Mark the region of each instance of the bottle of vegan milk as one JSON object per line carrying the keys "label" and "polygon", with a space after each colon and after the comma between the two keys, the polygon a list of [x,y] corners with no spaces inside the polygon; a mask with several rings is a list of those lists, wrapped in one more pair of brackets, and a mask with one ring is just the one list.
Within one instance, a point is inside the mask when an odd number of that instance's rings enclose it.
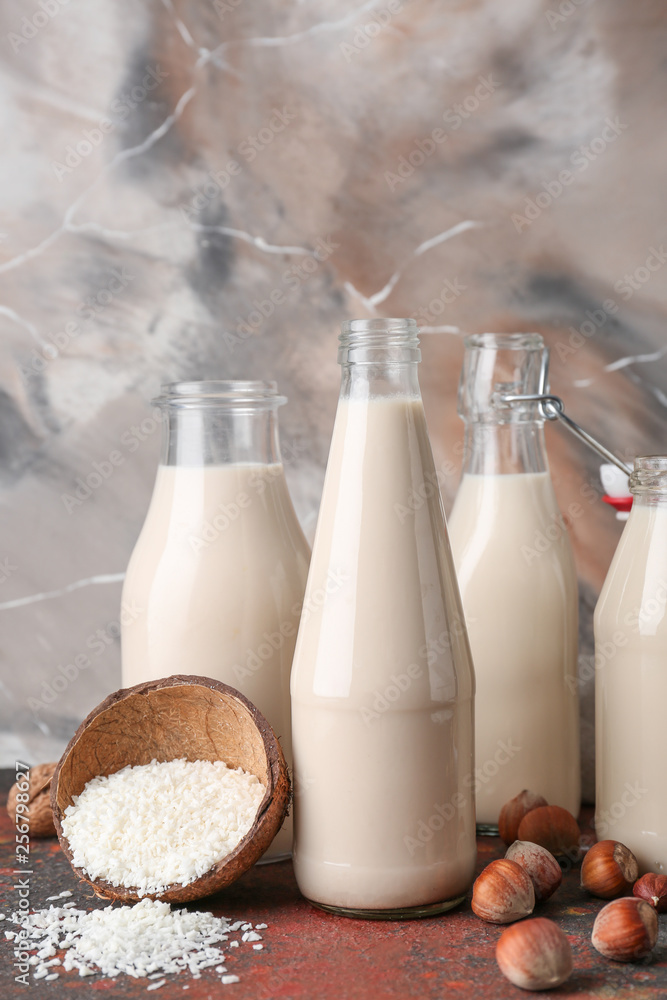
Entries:
{"label": "bottle of vegan milk", "polygon": [[417,377],[418,331],[413,319],[357,320],[344,324],[339,354],[342,384],[292,674],[292,706],[295,779],[294,872],[303,895],[320,906],[350,916],[395,918],[428,915],[449,909],[461,901],[473,879],[476,854],[473,781],[473,670]]}
{"label": "bottle of vegan milk", "polygon": [[577,679],[578,618],[577,580],[566,524],[559,511],[548,470],[541,417],[536,403],[503,404],[501,395],[538,393],[544,344],[537,334],[486,334],[466,338],[464,363],[459,392],[459,412],[466,424],[463,476],[449,521],[452,547],[467,622],[477,682],[476,711],[476,807],[479,832],[495,832],[502,805],[526,788],[577,815],[580,804],[579,726]]}
{"label": "bottle of vegan milk", "polygon": [[[204,675],[228,683],[246,695],[264,714],[279,737],[287,762],[291,766],[289,679],[310,554],[287,489],[278,442],[277,408],[285,402],[272,382],[232,381],[179,382],[165,386],[158,402],[165,412],[163,452],[147,517],[128,566],[122,597],[124,607],[132,610],[122,627],[122,665],[124,686],[177,673]],[[273,861],[290,855],[292,832],[289,816],[264,858]]]}
{"label": "bottle of vegan milk", "polygon": [[667,763],[667,726],[664,719],[667,702],[667,456],[636,457],[630,484],[634,502],[595,610],[596,780],[596,829],[598,838],[622,841],[636,855],[642,872],[667,873],[667,787],[664,770]]}

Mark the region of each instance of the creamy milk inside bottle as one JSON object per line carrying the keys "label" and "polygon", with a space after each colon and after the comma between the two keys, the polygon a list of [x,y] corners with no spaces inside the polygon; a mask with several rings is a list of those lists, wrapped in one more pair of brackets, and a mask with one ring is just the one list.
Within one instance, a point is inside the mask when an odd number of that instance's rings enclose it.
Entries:
{"label": "creamy milk inside bottle", "polygon": [[667,797],[665,775],[667,756],[667,729],[664,718],[667,701],[667,456],[637,457],[630,485],[634,502],[595,610],[596,768],[596,830],[599,839],[614,839],[626,844],[637,857],[641,872],[667,873]]}
{"label": "creamy milk inside bottle", "polygon": [[476,854],[472,773],[474,679],[438,489],[424,490],[424,484],[437,482],[416,375],[417,331],[412,321],[378,320],[346,324],[341,340],[343,378],[292,675],[292,700],[295,771],[295,872],[300,889],[309,900],[348,915],[410,916],[440,911],[460,901],[472,881]]}
{"label": "creamy milk inside bottle", "polygon": [[[146,520],[129,563],[123,591],[122,664],[124,686],[177,673],[209,676],[229,684],[248,697],[272,724],[291,768],[291,739],[289,679],[310,553],[291,502],[278,449],[276,407],[282,402],[272,383],[178,383],[167,388],[161,404],[167,410],[167,441]],[[292,830],[289,817],[265,856],[265,861],[290,855]]]}
{"label": "creamy milk inside bottle", "polygon": [[452,547],[469,634],[477,683],[476,710],[476,772],[477,820],[481,832],[495,832],[502,805],[526,787],[577,815],[580,807],[579,723],[577,681],[578,609],[577,580],[566,523],[559,512],[546,461],[542,422],[534,404],[497,405],[498,394],[537,392],[544,341],[538,335],[485,335],[466,338],[466,354],[460,392],[460,412],[466,422],[466,446],[463,476],[449,521]]}

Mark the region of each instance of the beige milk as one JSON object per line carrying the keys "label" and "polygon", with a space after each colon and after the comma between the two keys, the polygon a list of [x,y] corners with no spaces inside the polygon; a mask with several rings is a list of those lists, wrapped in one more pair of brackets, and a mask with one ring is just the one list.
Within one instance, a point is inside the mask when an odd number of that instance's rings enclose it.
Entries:
{"label": "beige milk", "polygon": [[[474,682],[421,399],[402,396],[339,402],[292,677],[293,734],[295,765],[295,872],[300,889],[311,901],[352,909],[408,908],[462,897],[472,881],[476,856],[474,806],[471,784]],[[460,667],[454,667],[452,647]]]}
{"label": "beige milk", "polygon": [[637,856],[641,872],[667,873],[667,784],[664,771],[667,761],[667,728],[665,720],[667,692],[667,509],[635,501],[615,554],[595,612],[596,665],[596,824],[598,838],[620,840]]}
{"label": "beige milk", "polygon": [[[252,701],[266,717],[279,737],[289,766],[292,762],[290,726],[289,678],[310,551],[302,533],[288,493],[282,465],[234,464],[214,466],[160,466],[148,515],[129,564],[122,597],[126,622],[122,632],[123,686],[177,673],[203,675],[231,684]],[[293,826],[289,817],[264,858],[269,859],[290,852]]]}
{"label": "beige milk", "polygon": [[576,573],[566,527],[558,508],[548,472],[489,475],[464,474],[449,521],[451,542],[467,624],[477,682],[476,731],[477,823],[496,826],[502,805],[525,788],[544,796],[550,804],[562,806],[577,815],[580,807],[579,724],[577,681],[578,610]]}

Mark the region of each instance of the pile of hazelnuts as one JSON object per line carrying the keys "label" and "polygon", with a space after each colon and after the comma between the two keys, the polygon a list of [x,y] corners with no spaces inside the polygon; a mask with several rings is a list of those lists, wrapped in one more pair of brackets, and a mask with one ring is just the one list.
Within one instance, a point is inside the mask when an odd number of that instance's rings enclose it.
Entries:
{"label": "pile of hazelnuts", "polygon": [[[575,818],[564,808],[548,805],[544,798],[526,790],[504,805],[499,818],[499,834],[508,847],[505,858],[493,861],[483,870],[473,885],[472,909],[481,919],[498,924],[512,924],[532,914],[536,903],[550,898],[562,882],[562,872],[558,857],[578,858],[580,847],[579,827]],[[604,957],[619,962],[632,962],[646,957],[654,947],[658,936],[658,912],[667,912],[667,875],[646,874],[640,879],[637,860],[627,846],[612,840],[604,840],[593,845],[586,854],[581,867],[581,886],[594,896],[612,901],[602,908],[595,919],[591,939],[593,945]],[[501,971],[515,985],[527,990],[544,990],[557,987],[567,980],[574,969],[570,944],[564,932],[551,920],[539,917],[512,926],[503,932],[496,945],[496,959]]]}

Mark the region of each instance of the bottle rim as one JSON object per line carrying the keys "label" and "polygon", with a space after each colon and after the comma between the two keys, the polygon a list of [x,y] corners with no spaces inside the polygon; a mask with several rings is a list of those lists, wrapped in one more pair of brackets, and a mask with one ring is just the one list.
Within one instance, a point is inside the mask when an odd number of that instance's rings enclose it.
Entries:
{"label": "bottle rim", "polygon": [[347,346],[351,340],[357,341],[368,338],[377,338],[385,341],[388,337],[413,338],[418,341],[419,331],[416,321],[412,318],[382,318],[354,319],[346,321],[341,324],[341,333],[339,337],[341,344]]}
{"label": "bottle rim", "polygon": [[630,492],[635,495],[667,492],[667,456],[661,455],[648,455],[644,456],[637,456],[634,460],[634,468],[629,480]]}
{"label": "bottle rim", "polygon": [[285,404],[288,400],[278,392],[277,382],[260,380],[188,380],[162,384],[160,395],[153,400],[154,405],[168,407],[227,406],[252,408],[264,405],[274,407]]}
{"label": "bottle rim", "polygon": [[342,323],[339,338],[338,360],[341,365],[353,364],[374,365],[402,365],[418,363],[421,359],[421,353],[419,349],[419,329],[415,320],[411,318],[383,318],[353,319]]}
{"label": "bottle rim", "polygon": [[530,350],[543,351],[545,346],[544,337],[536,332],[498,333],[488,332],[478,334],[469,334],[464,337],[464,346],[468,348],[526,351]]}

